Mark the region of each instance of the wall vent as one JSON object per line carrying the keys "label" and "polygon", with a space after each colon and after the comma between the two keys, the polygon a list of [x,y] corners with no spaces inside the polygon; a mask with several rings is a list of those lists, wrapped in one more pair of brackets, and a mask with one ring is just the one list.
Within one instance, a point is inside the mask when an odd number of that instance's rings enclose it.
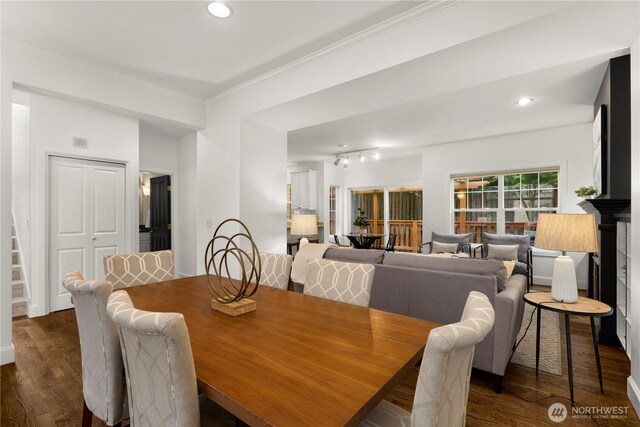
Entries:
{"label": "wall vent", "polygon": [[85,138],[75,137],[73,139],[73,147],[88,149],[88,139]]}

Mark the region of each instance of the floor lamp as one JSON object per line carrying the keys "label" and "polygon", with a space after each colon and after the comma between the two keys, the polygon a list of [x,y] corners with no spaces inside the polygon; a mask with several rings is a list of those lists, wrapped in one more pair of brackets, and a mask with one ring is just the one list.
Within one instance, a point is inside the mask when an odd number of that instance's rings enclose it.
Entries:
{"label": "floor lamp", "polygon": [[317,235],[318,231],[317,224],[317,216],[314,214],[298,214],[292,216],[291,231],[290,230],[291,235],[298,235],[303,237],[300,240],[300,248],[309,242],[305,235]]}
{"label": "floor lamp", "polygon": [[575,266],[573,259],[567,256],[567,252],[581,252],[592,253],[598,251],[598,242],[595,219],[594,215],[582,214],[539,214],[536,231],[535,247],[543,249],[562,251],[562,255],[555,259],[552,280],[552,298],[557,301],[569,303],[575,303],[578,299],[577,284]]}

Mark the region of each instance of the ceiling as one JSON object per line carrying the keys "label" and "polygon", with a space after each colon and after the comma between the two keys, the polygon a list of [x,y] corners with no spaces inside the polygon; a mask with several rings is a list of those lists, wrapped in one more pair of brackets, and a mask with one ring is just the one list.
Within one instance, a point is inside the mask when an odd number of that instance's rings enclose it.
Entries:
{"label": "ceiling", "polygon": [[128,76],[204,100],[240,83],[284,65],[411,8],[421,3],[410,1],[230,1],[234,13],[230,19],[219,19],[208,14],[204,1],[1,1],[1,35],[5,37],[92,64],[108,68]]}
{"label": "ceiling", "polygon": [[[275,127],[288,130],[288,162],[329,160],[334,152],[379,147],[384,158],[404,157],[418,153],[425,146],[591,122],[593,118],[593,104],[609,59],[627,53],[629,47],[638,36],[640,10],[638,2],[568,2],[566,7],[398,65],[258,113],[254,118]],[[536,98],[533,103],[525,107],[516,106],[514,101],[523,96]],[[501,2],[507,7],[518,7],[525,2]],[[465,31],[451,24],[451,32]],[[349,148],[340,148],[339,144],[347,144]]]}
{"label": "ceiling", "polygon": [[[329,160],[334,152],[378,147],[385,158],[418,154],[424,146],[590,122],[593,117],[592,106],[609,58],[625,54],[639,32],[640,1],[594,1],[544,2],[515,0],[511,1],[455,1],[427,16],[417,17],[422,36],[401,38],[404,26],[375,37],[397,41],[381,51],[380,70],[317,92],[256,113],[252,118],[272,127],[288,131],[288,162]],[[426,2],[400,1],[230,1],[235,14],[228,20],[215,19],[206,12],[206,1],[1,1],[1,36],[112,70],[125,76],[203,100],[299,59],[420,5]],[[141,130],[180,137],[189,131],[149,121],[141,123]],[[356,68],[359,57],[346,58],[341,64],[346,71]],[[520,108],[513,103],[521,96],[536,98],[528,107]]]}

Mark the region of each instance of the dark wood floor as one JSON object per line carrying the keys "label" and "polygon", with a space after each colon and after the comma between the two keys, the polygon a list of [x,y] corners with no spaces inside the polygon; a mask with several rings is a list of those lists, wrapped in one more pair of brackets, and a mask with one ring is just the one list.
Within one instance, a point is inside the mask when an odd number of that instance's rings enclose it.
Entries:
{"label": "dark wood floor", "polygon": [[[76,322],[73,309],[43,317],[31,319],[24,317],[13,322],[13,337],[16,348],[16,363],[1,367],[1,426],[80,426],[82,410],[81,362]],[[559,376],[542,372],[536,377],[535,370],[512,364],[507,368],[503,394],[494,394],[491,377],[481,372],[473,372],[468,407],[467,426],[523,426],[556,425],[549,420],[547,412],[551,403],[560,402],[570,407],[565,361],[564,375]],[[567,419],[560,425],[575,426],[621,426],[640,425],[639,421],[626,395],[626,382],[630,368],[629,361],[622,350],[606,346],[601,346],[605,393],[600,395],[588,320],[572,318],[572,336],[576,401],[578,406],[629,406],[627,419]],[[418,372],[414,369],[407,377],[387,398],[410,411]],[[93,426],[105,425],[95,420]]]}

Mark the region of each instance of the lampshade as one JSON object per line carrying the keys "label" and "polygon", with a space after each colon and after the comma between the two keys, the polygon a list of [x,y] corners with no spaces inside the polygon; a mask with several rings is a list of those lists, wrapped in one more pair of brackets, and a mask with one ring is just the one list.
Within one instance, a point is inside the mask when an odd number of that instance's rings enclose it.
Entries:
{"label": "lampshade", "polygon": [[585,214],[540,214],[538,219],[536,231],[535,246],[542,249],[554,250],[566,252],[598,252],[598,243],[595,219],[593,215]]}
{"label": "lampshade", "polygon": [[292,216],[291,231],[291,235],[299,235],[303,236],[308,235],[315,235],[318,233],[317,222],[317,216],[314,214],[299,214]]}

